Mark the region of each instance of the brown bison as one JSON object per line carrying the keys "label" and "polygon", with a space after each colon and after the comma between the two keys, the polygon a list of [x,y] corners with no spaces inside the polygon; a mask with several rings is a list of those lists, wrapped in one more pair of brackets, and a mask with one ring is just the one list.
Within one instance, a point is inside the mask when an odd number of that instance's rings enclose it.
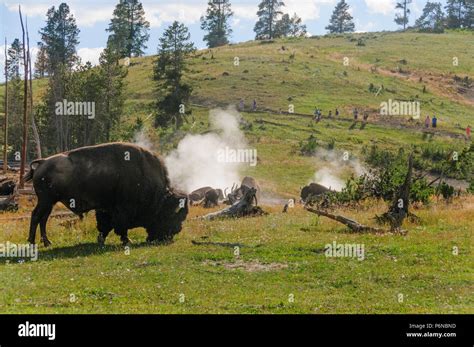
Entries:
{"label": "brown bison", "polygon": [[11,195],[13,194],[15,190],[16,184],[13,180],[5,180],[1,182],[0,183],[0,196],[4,196]]}
{"label": "brown bison", "polygon": [[302,188],[300,198],[301,196],[301,201],[305,203],[310,199],[313,197],[318,196],[325,194],[331,190],[319,184],[315,183],[312,183]]}
{"label": "brown bison", "polygon": [[223,201],[224,199],[223,191],[220,189],[215,189],[211,187],[203,187],[194,191],[189,194],[189,200],[191,206],[201,204],[206,208],[211,208],[219,205],[219,201]]}
{"label": "brown bison", "polygon": [[97,227],[99,231],[98,242],[102,245],[112,228],[124,244],[128,244],[128,229],[139,227],[145,228],[148,234],[147,241],[162,241],[171,240],[181,229],[188,212],[186,195],[171,189],[167,170],[161,158],[147,150],[135,145],[123,143],[112,143],[81,148],[31,162],[29,173],[25,177],[26,181],[32,180],[39,201],[32,214],[28,241],[34,244],[37,226],[40,225],[41,239],[45,246],[51,245],[46,233],[46,223],[54,205],[59,201],[79,216],[91,210],[96,210]]}

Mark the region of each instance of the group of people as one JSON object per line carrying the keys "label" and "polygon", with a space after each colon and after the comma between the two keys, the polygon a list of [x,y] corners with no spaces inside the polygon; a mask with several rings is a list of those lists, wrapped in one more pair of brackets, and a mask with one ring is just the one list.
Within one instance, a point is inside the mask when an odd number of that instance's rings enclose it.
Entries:
{"label": "group of people", "polygon": [[435,114],[431,119],[429,115],[428,115],[425,120],[425,128],[429,128],[431,124],[432,128],[437,128],[438,119],[437,118]]}
{"label": "group of people", "polygon": [[[315,108],[313,120],[317,122],[320,122],[323,116],[322,115],[322,110],[318,108]],[[337,107],[334,114],[336,118],[337,117],[341,114],[340,113]],[[330,119],[333,118],[333,114],[331,110],[330,110],[328,114],[328,118]]]}
{"label": "group of people", "polygon": [[[438,124],[438,119],[435,114],[432,118],[428,115],[425,119],[424,125],[427,130],[430,126],[433,128],[437,128]],[[322,110],[316,107],[314,113],[313,120],[318,123],[322,120],[323,116],[322,114]],[[359,111],[356,107],[353,110],[353,117],[355,122],[357,122],[359,118]],[[466,136],[469,141],[471,138],[471,130],[472,130],[469,124],[466,129]],[[244,99],[241,99],[239,103],[239,110],[244,112],[245,106]],[[363,120],[365,124],[369,118],[369,114],[366,110],[363,114]],[[255,98],[252,103],[252,110],[253,112],[257,111],[257,103]],[[336,108],[334,114],[336,118],[339,117],[340,113],[338,108]],[[333,114],[331,109],[328,114],[329,119],[333,118]],[[281,114],[281,108],[280,111]]]}
{"label": "group of people", "polygon": [[[359,117],[359,110],[356,108],[354,108],[353,111],[353,117],[355,122],[357,122]],[[369,114],[366,110],[363,115],[363,119],[364,123],[367,122],[367,121],[369,117]]]}
{"label": "group of people", "polygon": [[[243,99],[241,99],[239,103],[239,111],[244,111],[245,109],[245,104]],[[252,103],[252,111],[255,112],[257,111],[257,103],[255,98]]]}

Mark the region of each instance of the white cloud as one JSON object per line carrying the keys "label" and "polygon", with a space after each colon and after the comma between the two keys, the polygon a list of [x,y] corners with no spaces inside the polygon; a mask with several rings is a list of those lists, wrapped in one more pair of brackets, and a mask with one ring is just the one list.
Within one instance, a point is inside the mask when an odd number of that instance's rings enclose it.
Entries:
{"label": "white cloud", "polygon": [[384,15],[388,15],[394,12],[395,12],[395,0],[365,0],[366,5],[371,13],[380,13]]}
{"label": "white cloud", "polygon": [[[90,27],[99,22],[108,22],[112,16],[114,5],[112,4],[84,4],[77,1],[68,1],[70,9],[77,22],[77,25],[81,27]],[[48,4],[42,3],[33,3],[25,1],[21,3],[22,14],[28,17],[46,17],[46,14],[49,8],[53,6],[58,7],[62,1],[52,1]],[[6,3],[7,8],[11,12],[18,13],[18,3]]]}
{"label": "white cloud", "polygon": [[370,21],[366,23],[362,24],[361,24],[359,20],[356,19],[355,21],[356,27],[356,33],[362,33],[371,31],[375,28],[376,24],[375,23]]}
{"label": "white cloud", "polygon": [[99,58],[104,48],[105,47],[90,48],[86,47],[84,48],[80,48],[77,53],[81,59],[82,63],[91,62],[92,65],[98,65],[99,63]]}
{"label": "white cloud", "polygon": [[258,5],[256,4],[254,5],[232,5],[232,9],[234,13],[234,18],[244,19],[249,20],[256,20],[257,18]]}
{"label": "white cloud", "polygon": [[303,21],[311,20],[315,20],[320,18],[320,11],[321,5],[335,5],[337,0],[315,0],[311,1],[291,0],[285,0],[285,7],[282,11],[291,14],[296,13],[300,17],[301,17]]}
{"label": "white cloud", "polygon": [[161,4],[144,4],[144,8],[146,17],[152,27],[159,27],[165,23],[170,23],[176,20],[187,25],[198,23],[201,16],[206,12],[207,3],[203,2],[200,4],[190,4],[188,5],[180,3],[176,4],[175,3]]}

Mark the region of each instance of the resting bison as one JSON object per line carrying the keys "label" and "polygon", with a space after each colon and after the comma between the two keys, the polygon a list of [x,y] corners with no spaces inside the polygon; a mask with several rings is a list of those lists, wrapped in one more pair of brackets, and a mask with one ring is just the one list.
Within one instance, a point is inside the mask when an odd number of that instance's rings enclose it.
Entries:
{"label": "resting bison", "polygon": [[13,195],[5,199],[0,199],[0,211],[14,212],[18,210],[18,205],[16,201],[15,200],[15,196]]}
{"label": "resting bison", "polygon": [[6,180],[0,183],[0,195],[3,196],[8,195],[12,195],[14,192],[16,185],[14,181],[10,180]]}
{"label": "resting bison", "polygon": [[81,148],[32,162],[25,180],[32,180],[38,200],[37,205],[32,214],[28,241],[34,244],[37,227],[40,223],[41,239],[45,246],[51,245],[46,234],[46,224],[53,207],[57,202],[61,202],[74,213],[80,216],[84,213],[92,210],[96,210],[97,227],[100,233],[97,241],[102,244],[112,229],[121,237],[121,241],[125,244],[129,242],[127,233],[130,228],[144,227],[148,234],[147,241],[160,241],[171,240],[181,229],[188,212],[187,195],[171,190],[167,169],[159,157],[141,147],[124,143],[112,143]]}
{"label": "resting bison", "polygon": [[306,202],[312,197],[322,195],[330,191],[329,189],[319,184],[315,183],[312,183],[307,186],[303,187],[301,191],[301,200],[302,202]]}
{"label": "resting bison", "polygon": [[202,187],[190,193],[188,197],[189,197],[189,199],[191,206],[197,204],[201,203],[205,198],[205,195],[207,191],[214,189],[211,187]]}
{"label": "resting bison", "polygon": [[219,193],[217,189],[210,189],[212,190],[208,190],[205,194],[204,203],[204,207],[207,208],[211,208],[219,205]]}
{"label": "resting bison", "polygon": [[205,208],[210,208],[218,205],[220,201],[224,200],[223,190],[219,189],[214,189],[211,187],[205,187],[197,189],[189,194],[189,200],[191,206],[199,204],[203,204]]}

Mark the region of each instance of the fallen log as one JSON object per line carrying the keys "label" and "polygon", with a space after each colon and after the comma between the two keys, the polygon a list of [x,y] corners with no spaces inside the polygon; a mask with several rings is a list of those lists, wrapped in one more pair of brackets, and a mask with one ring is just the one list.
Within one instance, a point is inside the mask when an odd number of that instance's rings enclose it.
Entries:
{"label": "fallen log", "polygon": [[[347,226],[352,230],[356,232],[367,233],[365,232],[386,233],[392,232],[385,229],[374,227],[369,226],[361,224],[354,220],[348,218],[341,215],[337,215],[324,211],[315,209],[309,206],[305,206],[306,210],[317,215],[326,217],[341,223]],[[406,231],[399,231],[403,233],[406,233]]]}
{"label": "fallen log", "polygon": [[242,217],[259,215],[263,215],[268,214],[259,207],[253,204],[256,199],[256,195],[257,191],[255,188],[251,188],[246,191],[242,198],[231,206],[219,211],[211,213],[201,217],[202,219],[207,220],[213,220],[219,218],[237,218]]}

